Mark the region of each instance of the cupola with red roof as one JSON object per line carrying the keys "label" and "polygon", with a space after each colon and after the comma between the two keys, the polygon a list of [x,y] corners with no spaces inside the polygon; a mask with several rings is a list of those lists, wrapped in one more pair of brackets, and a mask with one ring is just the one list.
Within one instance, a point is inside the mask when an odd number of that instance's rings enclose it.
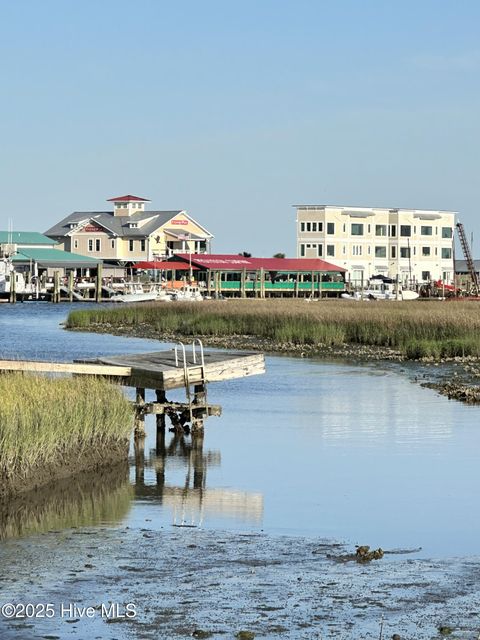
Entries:
{"label": "cupola with red roof", "polygon": [[125,196],[116,197],[106,200],[114,203],[114,216],[131,216],[132,214],[145,211],[144,210],[145,203],[150,201],[147,199],[131,195],[123,195]]}

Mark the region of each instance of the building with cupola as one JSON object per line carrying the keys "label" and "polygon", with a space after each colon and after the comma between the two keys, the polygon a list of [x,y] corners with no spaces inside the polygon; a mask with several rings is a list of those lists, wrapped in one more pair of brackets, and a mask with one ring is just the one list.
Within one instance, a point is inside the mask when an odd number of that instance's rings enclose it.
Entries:
{"label": "building with cupola", "polygon": [[210,245],[213,235],[184,210],[162,211],[147,209],[148,199],[132,195],[125,195],[108,199],[107,202],[112,203],[113,210],[103,211],[75,211],[46,231],[45,235],[59,243],[62,249],[102,260],[107,264],[126,266],[142,261],[147,261],[167,258],[176,253],[210,253]]}

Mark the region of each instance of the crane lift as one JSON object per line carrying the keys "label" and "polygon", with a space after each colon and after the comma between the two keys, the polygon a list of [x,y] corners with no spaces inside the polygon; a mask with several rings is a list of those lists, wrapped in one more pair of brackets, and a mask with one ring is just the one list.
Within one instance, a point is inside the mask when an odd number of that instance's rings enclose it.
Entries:
{"label": "crane lift", "polygon": [[476,296],[480,295],[480,284],[477,272],[476,272],[474,263],[468,242],[465,233],[464,227],[462,223],[458,222],[456,225],[460,242],[462,249],[466,262],[468,271],[471,278],[472,286],[472,294]]}

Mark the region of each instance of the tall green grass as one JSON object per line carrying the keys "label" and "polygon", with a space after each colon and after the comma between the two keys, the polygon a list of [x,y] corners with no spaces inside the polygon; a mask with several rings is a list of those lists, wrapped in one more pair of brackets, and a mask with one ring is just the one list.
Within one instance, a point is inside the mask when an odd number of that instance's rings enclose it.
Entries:
{"label": "tall green grass", "polygon": [[120,443],[129,437],[133,418],[133,408],[120,389],[99,378],[87,377],[65,378],[51,378],[13,373],[0,375],[0,481],[14,475],[26,476],[31,469],[38,465],[47,465],[60,459],[66,453],[70,455],[75,452],[80,455],[91,447],[100,448],[104,445]]}
{"label": "tall green grass", "polygon": [[386,302],[366,303],[331,300],[312,303],[296,300],[231,300],[187,304],[183,303],[167,305],[163,303],[123,307],[74,311],[68,316],[67,327],[76,329],[105,328],[134,330],[145,325],[151,333],[185,336],[249,336],[270,340],[273,346],[289,344],[317,347],[347,345],[364,345],[393,348],[408,358],[429,357],[480,356],[480,306],[475,302]]}

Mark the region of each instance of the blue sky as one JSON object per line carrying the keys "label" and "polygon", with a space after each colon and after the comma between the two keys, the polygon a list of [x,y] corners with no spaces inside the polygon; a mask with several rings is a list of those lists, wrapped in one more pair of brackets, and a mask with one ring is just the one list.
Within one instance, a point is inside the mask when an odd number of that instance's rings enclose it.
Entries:
{"label": "blue sky", "polygon": [[479,1],[380,1],[264,0],[221,1],[103,0],[0,0],[0,74],[3,89],[0,103],[1,185],[3,200],[0,229],[12,218],[15,228],[43,231],[72,210],[102,210],[108,197],[129,193],[149,198],[154,209],[183,208],[215,234],[215,252],[247,252],[268,256],[280,250],[295,255],[295,202],[452,209],[458,211],[468,234],[475,232],[474,254],[480,255],[480,219],[477,211],[480,143],[480,5]]}

